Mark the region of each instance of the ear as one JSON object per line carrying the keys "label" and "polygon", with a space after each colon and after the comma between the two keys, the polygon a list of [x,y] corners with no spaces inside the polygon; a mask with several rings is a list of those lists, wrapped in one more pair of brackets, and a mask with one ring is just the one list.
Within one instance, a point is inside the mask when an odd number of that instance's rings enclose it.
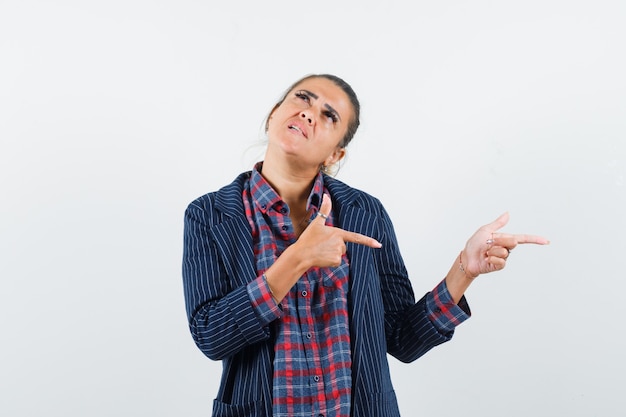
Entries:
{"label": "ear", "polygon": [[277,103],[272,109],[268,116],[267,117],[265,125],[265,132],[267,133],[269,129],[269,126],[270,120],[273,116],[273,114],[277,109],[280,105],[282,103]]}
{"label": "ear", "polygon": [[331,166],[337,163],[342,159],[343,159],[346,153],[346,152],[345,148],[341,147],[337,147],[329,157],[324,161],[324,165],[327,166]]}

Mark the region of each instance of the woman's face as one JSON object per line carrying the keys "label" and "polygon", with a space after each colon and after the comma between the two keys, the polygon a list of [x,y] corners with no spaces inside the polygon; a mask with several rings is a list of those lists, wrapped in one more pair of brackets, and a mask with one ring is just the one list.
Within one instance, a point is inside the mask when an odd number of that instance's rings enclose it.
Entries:
{"label": "woman's face", "polygon": [[332,81],[324,78],[309,78],[300,83],[289,92],[283,102],[270,115],[268,126],[269,151],[279,149],[291,158],[298,158],[298,162],[317,168],[321,165],[331,165],[339,161],[346,152],[339,145],[346,133],[353,114],[353,109],[348,96],[343,90]]}

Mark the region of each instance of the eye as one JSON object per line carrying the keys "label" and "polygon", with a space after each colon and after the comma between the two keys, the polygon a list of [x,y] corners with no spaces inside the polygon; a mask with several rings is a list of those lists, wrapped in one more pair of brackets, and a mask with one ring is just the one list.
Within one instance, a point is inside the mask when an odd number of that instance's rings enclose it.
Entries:
{"label": "eye", "polygon": [[338,121],[338,117],[337,116],[334,112],[330,111],[325,111],[324,114],[324,116],[331,120],[334,124],[335,123]]}
{"label": "eye", "polygon": [[307,103],[310,103],[310,97],[306,92],[302,91],[297,91],[296,93],[295,91],[295,96],[303,101]]}

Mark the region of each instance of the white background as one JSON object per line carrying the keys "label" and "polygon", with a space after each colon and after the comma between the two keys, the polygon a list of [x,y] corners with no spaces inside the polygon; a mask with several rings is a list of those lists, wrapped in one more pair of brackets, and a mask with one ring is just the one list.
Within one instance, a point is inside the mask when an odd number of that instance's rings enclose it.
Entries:
{"label": "white background", "polygon": [[362,101],[362,123],[338,178],[380,198],[392,216],[417,296],[431,289],[445,275],[468,236],[507,210],[512,216],[506,232],[544,234],[553,244],[517,248],[504,272],[480,277],[467,294],[474,314],[450,341],[409,366],[390,359],[401,411],[408,416],[624,416],[626,369],[624,332],[626,172],[626,4],[622,1],[314,1],[62,1],[2,0],[0,4],[0,410],[2,416],[166,416],[209,415],[222,366],[204,357],[189,336],[184,311],[181,272],[183,211],[191,199],[222,186],[263,156],[263,119],[285,88],[301,76],[318,72],[336,73],[352,84]]}

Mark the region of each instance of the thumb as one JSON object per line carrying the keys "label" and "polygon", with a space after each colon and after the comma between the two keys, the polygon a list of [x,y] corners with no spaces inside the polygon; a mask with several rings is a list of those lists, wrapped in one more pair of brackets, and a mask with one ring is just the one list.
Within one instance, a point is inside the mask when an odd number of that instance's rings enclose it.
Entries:
{"label": "thumb", "polygon": [[506,212],[501,215],[495,220],[491,223],[488,226],[491,231],[495,231],[500,229],[506,225],[508,223],[509,219],[509,214],[510,213]]}
{"label": "thumb", "polygon": [[332,209],[332,202],[330,196],[326,193],[324,193],[322,200],[322,202],[319,209],[317,218],[321,218],[322,223],[325,223],[327,217],[329,216]]}

